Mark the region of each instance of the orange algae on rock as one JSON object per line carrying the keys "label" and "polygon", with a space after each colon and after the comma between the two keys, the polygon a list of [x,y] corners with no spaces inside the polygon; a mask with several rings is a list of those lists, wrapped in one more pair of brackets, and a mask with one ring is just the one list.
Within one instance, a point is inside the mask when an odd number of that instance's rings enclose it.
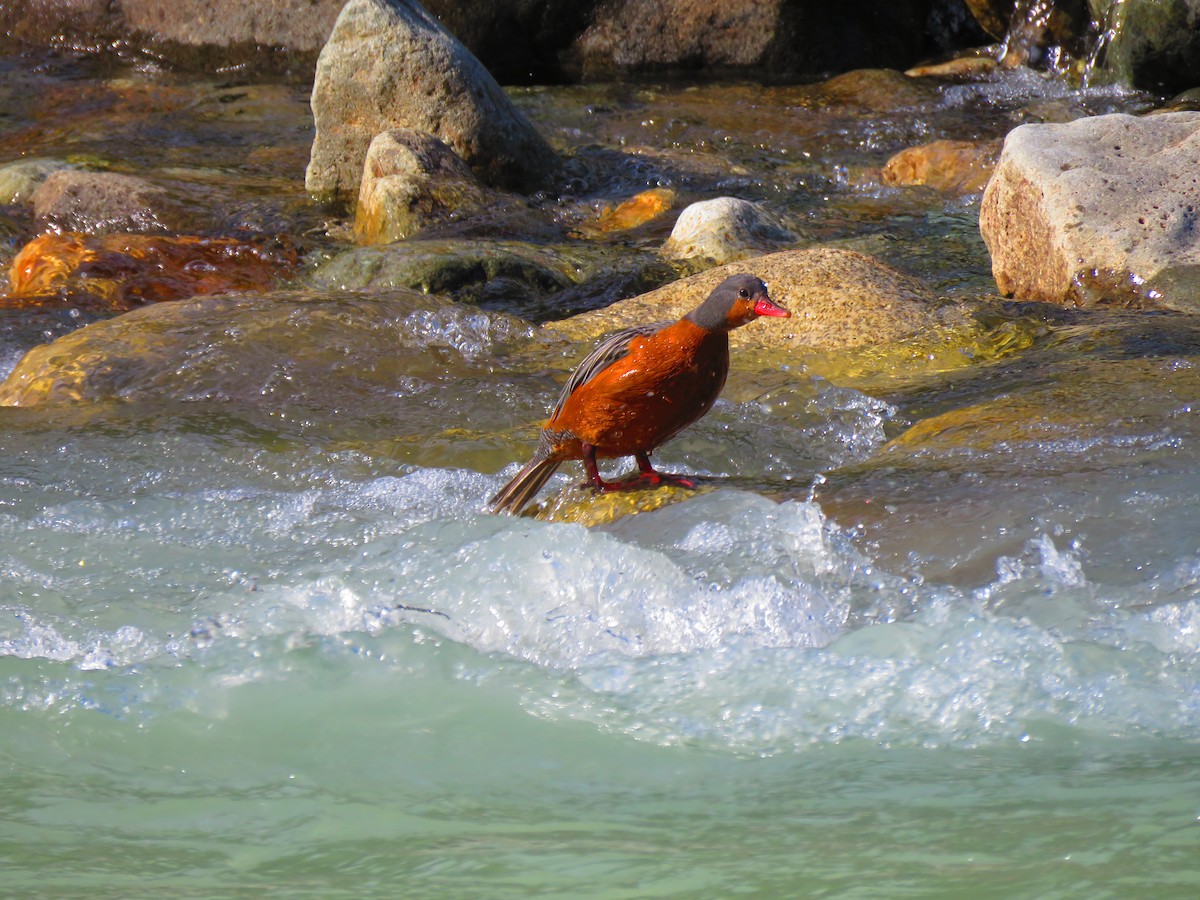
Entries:
{"label": "orange algae on rock", "polygon": [[607,206],[601,210],[596,219],[588,225],[588,230],[602,234],[633,229],[657,218],[670,210],[676,201],[676,192],[669,188],[654,188],[639,193],[621,202],[615,206]]}
{"label": "orange algae on rock", "polygon": [[177,300],[193,296],[236,291],[269,289],[298,265],[297,251],[286,243],[253,242],[229,237],[167,236],[132,234],[90,235],[69,232],[43,234],[26,244],[11,263],[9,293],[0,297],[0,308],[31,308],[70,305],[120,312],[149,303]]}

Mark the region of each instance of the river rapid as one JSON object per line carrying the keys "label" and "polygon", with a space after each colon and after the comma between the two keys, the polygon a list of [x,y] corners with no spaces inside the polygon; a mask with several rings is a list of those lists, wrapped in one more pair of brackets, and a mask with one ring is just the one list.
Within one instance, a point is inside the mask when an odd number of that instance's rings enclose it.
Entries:
{"label": "river rapid", "polygon": [[[881,185],[877,168],[899,148],[941,137],[996,138],[1019,122],[1151,107],[1155,99],[1111,89],[1076,90],[1019,70],[981,83],[927,83],[895,103],[808,86],[624,85],[521,89],[515,99],[550,141],[588,166],[622,153],[608,180],[549,200],[567,221],[650,186],[759,200],[786,214],[808,242],[863,249],[907,270],[947,297],[992,304],[990,332],[975,347],[790,360],[736,356],[726,393],[708,417],[656,455],[663,468],[697,475],[698,491],[667,490],[659,507],[594,524],[485,515],[484,504],[523,460],[562,378],[587,349],[541,335],[515,306],[313,290],[301,279],[278,299],[282,310],[329,303],[334,365],[286,365],[286,333],[262,367],[222,367],[220,345],[146,381],[130,398],[0,410],[0,895],[19,897],[698,897],[1196,897],[1200,879],[1200,321],[1178,314],[1108,309],[1059,311],[999,302],[977,227],[979,197]],[[310,237],[325,215],[302,195],[311,122],[302,88],[178,80],[155,70],[100,71],[60,61],[34,68],[7,62],[0,140],[6,154],[110,160],[250,222]],[[71,311],[2,311],[0,375],[29,347],[79,326]],[[368,306],[394,347],[382,360],[336,329]],[[627,238],[630,248],[660,243],[666,231],[650,225]],[[313,260],[337,253],[336,240],[309,237]],[[609,499],[565,494],[573,508]]]}

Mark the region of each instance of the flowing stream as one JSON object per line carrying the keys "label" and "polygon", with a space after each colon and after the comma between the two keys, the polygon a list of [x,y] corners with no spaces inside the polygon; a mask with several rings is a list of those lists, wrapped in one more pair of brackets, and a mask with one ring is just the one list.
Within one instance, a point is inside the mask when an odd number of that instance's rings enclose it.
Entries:
{"label": "flowing stream", "polygon": [[[695,494],[600,525],[490,516],[481,509],[531,447],[538,421],[582,348],[549,339],[502,305],[326,293],[302,285],[283,295],[275,360],[287,358],[286,312],[331,303],[330,334],[372,305],[386,353],[347,337],[334,365],[225,365],[236,333],[115,400],[0,410],[0,895],[34,897],[717,897],[1196,897],[1200,879],[1200,322],[1175,314],[1102,310],[1055,313],[1001,305],[981,347],[888,362],[864,353],[829,364],[736,358],[727,391],[710,416],[660,451],[662,466],[700,476]],[[1110,89],[1079,91],[1020,70],[981,84],[919,84],[899,104],[799,87],[636,85],[523,89],[517,101],[553,142],[585,162],[624,151],[611,182],[556,199],[565,216],[661,182],[697,195],[731,193],[772,204],[813,242],[860,248],[905,268],[946,296],[997,301],[977,223],[979,198],[881,186],[876,170],[895,149],[941,137],[997,138],[1018,122],[1152,106],[1153,99]],[[321,220],[303,199],[302,170],[311,133],[302,89],[177,82],[157,72],[8,69],[4,152],[109,159],[181,184],[202,205],[233,196],[229,214],[302,232]],[[0,333],[4,374],[26,348],[79,325],[69,314],[4,310]],[[52,124],[37,108],[49,96],[64,98]],[[652,227],[630,237],[630,248],[662,241]]]}

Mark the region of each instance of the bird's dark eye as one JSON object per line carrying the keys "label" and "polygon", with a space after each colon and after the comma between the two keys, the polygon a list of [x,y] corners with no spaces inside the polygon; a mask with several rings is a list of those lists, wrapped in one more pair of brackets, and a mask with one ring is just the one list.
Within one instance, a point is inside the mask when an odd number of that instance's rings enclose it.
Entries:
{"label": "bird's dark eye", "polygon": [[744,288],[739,290],[739,296],[742,298],[749,298],[749,293],[747,289]]}

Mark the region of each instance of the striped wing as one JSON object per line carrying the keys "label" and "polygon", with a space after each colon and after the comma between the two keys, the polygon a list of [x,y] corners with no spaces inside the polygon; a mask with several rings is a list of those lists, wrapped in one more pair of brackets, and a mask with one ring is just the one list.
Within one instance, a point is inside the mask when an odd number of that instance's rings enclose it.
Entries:
{"label": "striped wing", "polygon": [[649,336],[668,326],[669,321],[633,326],[613,332],[602,339],[592,351],[576,368],[563,386],[550,416],[551,420],[558,415],[570,395],[581,386],[589,381],[606,368],[628,354],[629,347],[634,338]]}

